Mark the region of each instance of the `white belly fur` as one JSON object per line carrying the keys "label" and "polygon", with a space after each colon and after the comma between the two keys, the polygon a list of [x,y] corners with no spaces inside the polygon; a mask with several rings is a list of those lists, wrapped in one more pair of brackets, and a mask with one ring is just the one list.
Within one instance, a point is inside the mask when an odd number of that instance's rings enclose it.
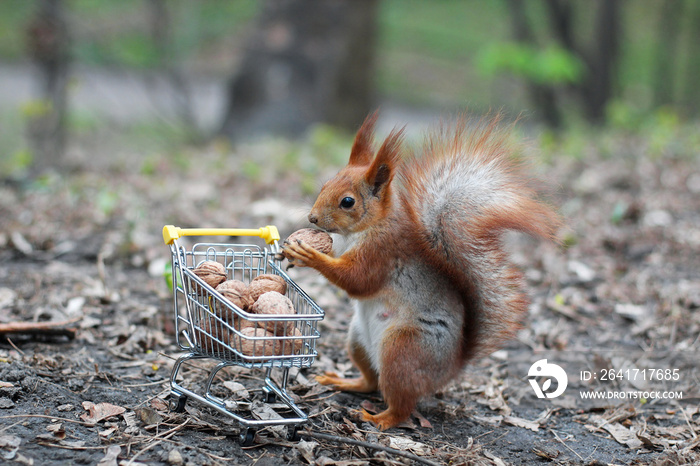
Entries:
{"label": "white belly fur", "polygon": [[[365,351],[370,360],[373,369],[379,373],[380,367],[380,347],[383,336],[389,324],[390,319],[386,317],[386,308],[380,299],[353,300],[355,312],[350,325],[350,340],[359,344]],[[346,236],[331,234],[333,241],[333,254],[336,258],[355,246],[362,236],[361,234],[353,234]]]}
{"label": "white belly fur", "polygon": [[370,360],[373,369],[378,372],[380,371],[380,347],[384,334],[388,327],[391,319],[386,317],[386,308],[380,299],[366,299],[364,300],[354,300],[355,308],[355,312],[350,327],[350,335],[351,341],[358,343],[363,347]]}

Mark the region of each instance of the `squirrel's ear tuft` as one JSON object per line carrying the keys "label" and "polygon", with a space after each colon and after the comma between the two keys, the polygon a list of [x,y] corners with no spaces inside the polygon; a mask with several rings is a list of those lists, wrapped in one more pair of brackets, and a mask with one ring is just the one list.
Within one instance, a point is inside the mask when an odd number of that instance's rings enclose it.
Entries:
{"label": "squirrel's ear tuft", "polygon": [[367,117],[358,131],[355,138],[351,152],[349,161],[349,165],[362,166],[370,164],[374,153],[373,150],[374,130],[378,116],[378,111],[375,112],[367,116]]}
{"label": "squirrel's ear tuft", "polygon": [[378,151],[374,160],[367,173],[366,180],[373,188],[373,195],[377,197],[381,190],[391,182],[395,173],[395,169],[400,161],[401,155],[401,145],[403,140],[404,128],[399,130],[394,129],[386,139]]}

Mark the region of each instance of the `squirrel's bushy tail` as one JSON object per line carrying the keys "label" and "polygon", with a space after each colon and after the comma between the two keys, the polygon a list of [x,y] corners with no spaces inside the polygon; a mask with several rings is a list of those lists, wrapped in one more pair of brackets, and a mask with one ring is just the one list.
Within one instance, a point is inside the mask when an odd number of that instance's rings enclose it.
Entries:
{"label": "squirrel's bushy tail", "polygon": [[400,197],[422,229],[417,235],[435,266],[443,269],[448,276],[454,277],[465,306],[464,346],[461,351],[463,360],[492,351],[515,334],[529,303],[522,282],[522,274],[510,264],[502,243],[502,234],[509,230],[521,231],[537,237],[553,238],[560,219],[548,205],[538,200],[533,180],[513,149],[508,132],[499,126],[499,116],[474,123],[463,118],[454,124],[432,133],[423,150],[407,159],[400,170]]}

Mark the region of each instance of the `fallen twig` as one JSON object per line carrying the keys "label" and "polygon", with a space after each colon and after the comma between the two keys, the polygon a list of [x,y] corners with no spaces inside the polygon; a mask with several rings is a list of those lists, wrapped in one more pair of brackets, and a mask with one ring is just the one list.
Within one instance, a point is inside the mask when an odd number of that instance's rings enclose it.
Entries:
{"label": "fallen twig", "polygon": [[4,323],[0,323],[0,334],[17,334],[46,335],[65,336],[71,339],[75,338],[77,331],[77,327],[71,325],[79,321],[79,318],[67,321],[29,322],[25,322],[21,321]]}
{"label": "fallen twig", "polygon": [[382,451],[393,455],[408,458],[417,462],[432,466],[439,466],[439,463],[423,458],[411,453],[380,445],[357,440],[355,439],[316,432],[305,430],[307,431],[300,432],[300,435],[318,439],[364,447],[370,449]]}
{"label": "fallen twig", "polygon": [[93,425],[85,422],[73,419],[65,418],[54,416],[34,414],[20,414],[18,415],[12,415],[0,416],[0,419],[25,418],[42,418],[72,423],[79,424],[86,426],[91,426]]}

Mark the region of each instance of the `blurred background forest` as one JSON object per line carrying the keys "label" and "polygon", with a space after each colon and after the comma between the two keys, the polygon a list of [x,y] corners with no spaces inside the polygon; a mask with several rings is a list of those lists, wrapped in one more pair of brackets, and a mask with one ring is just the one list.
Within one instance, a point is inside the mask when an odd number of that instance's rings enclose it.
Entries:
{"label": "blurred background forest", "polygon": [[645,132],[663,152],[700,113],[700,2],[693,0],[580,1],[556,0],[427,1],[421,0],[336,0],[332,1],[174,0],[4,0],[0,5],[0,171],[5,179],[70,168],[83,151],[91,158],[110,158],[115,151],[138,153],[141,170],[152,170],[153,153],[178,153],[184,148],[214,143],[225,152],[231,143],[259,136],[283,136],[325,144],[338,138],[344,142],[366,114],[376,108],[405,113],[390,124],[403,124],[416,115],[431,115],[465,110],[478,114],[501,108],[513,117],[522,116],[527,125],[541,125],[539,133],[543,147],[564,143],[566,152],[581,156],[581,142],[602,131]]}

